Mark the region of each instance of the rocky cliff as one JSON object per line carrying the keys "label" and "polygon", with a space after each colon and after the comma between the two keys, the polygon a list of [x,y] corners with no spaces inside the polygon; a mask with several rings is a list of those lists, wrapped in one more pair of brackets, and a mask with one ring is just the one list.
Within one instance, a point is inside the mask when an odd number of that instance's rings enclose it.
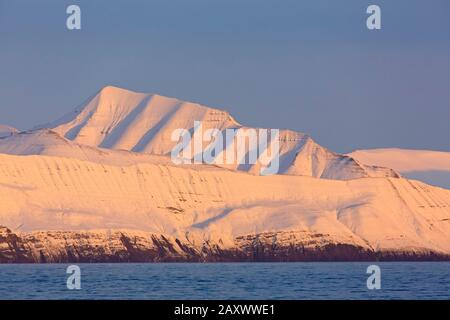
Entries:
{"label": "rocky cliff", "polygon": [[430,250],[412,249],[408,251],[378,251],[355,244],[335,243],[329,235],[291,232],[268,233],[236,237],[234,248],[225,247],[222,243],[206,241],[200,244],[195,244],[185,240],[148,233],[128,231],[116,231],[78,232],[58,231],[36,232],[19,235],[4,227],[0,227],[0,263],[81,263],[144,262],[252,262],[277,261],[281,262],[306,261],[371,261],[375,260],[390,261],[425,260],[429,261],[438,260],[445,260],[450,261],[450,255],[444,254]]}

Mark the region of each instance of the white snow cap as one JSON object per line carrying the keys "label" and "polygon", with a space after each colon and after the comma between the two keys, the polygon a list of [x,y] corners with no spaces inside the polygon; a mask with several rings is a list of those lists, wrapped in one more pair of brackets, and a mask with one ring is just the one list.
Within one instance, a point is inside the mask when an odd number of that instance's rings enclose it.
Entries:
{"label": "white snow cap", "polygon": [[[77,143],[94,147],[160,155],[170,155],[171,151],[177,143],[171,139],[172,133],[178,129],[193,130],[195,121],[201,121],[203,130],[216,129],[223,131],[233,128],[253,129],[240,124],[227,112],[221,109],[213,108],[196,103],[188,102],[155,94],[140,93],[112,86],[106,86],[81,107],[67,114],[59,120],[41,127],[50,128],[64,137]],[[337,154],[318,144],[308,135],[290,130],[280,130],[280,160],[278,173],[283,174],[311,176],[321,178],[345,180],[364,177],[400,177],[397,173],[387,168],[368,166],[355,160],[348,156]],[[258,165],[241,165],[237,164],[222,165],[228,169],[250,172],[259,172]],[[232,144],[226,148],[235,148]]]}

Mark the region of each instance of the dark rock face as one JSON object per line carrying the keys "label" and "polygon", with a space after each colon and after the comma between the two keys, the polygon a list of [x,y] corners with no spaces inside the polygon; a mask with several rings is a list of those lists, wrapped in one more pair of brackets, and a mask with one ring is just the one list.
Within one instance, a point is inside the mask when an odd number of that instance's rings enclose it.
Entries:
{"label": "dark rock face", "polygon": [[30,254],[30,250],[20,237],[13,233],[9,229],[0,226],[0,263],[10,263],[8,262],[23,263],[34,262],[33,258]]}
{"label": "dark rock face", "polygon": [[378,252],[353,244],[334,243],[327,241],[326,235],[310,235],[308,239],[300,241],[291,234],[287,235],[293,241],[277,240],[280,235],[274,233],[241,237],[235,238],[235,246],[231,248],[225,247],[220,243],[205,241],[200,245],[194,245],[188,241],[162,235],[116,231],[112,232],[80,232],[52,231],[18,235],[6,228],[0,226],[0,263],[80,263],[143,262],[280,262],[313,261],[426,261],[444,260],[450,261],[450,256],[430,251],[418,251]]}

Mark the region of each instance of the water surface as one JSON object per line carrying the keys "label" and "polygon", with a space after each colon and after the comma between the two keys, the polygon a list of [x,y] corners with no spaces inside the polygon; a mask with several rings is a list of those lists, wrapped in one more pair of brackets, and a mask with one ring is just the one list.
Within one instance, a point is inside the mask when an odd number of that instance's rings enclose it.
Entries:
{"label": "water surface", "polygon": [[366,270],[371,263],[346,263],[226,263],[204,264],[189,263],[133,264],[79,264],[81,271],[81,290],[68,290],[66,284],[67,278],[66,269],[68,265],[59,264],[43,265],[0,265],[0,299],[7,299],[450,299],[450,262],[433,262],[377,263],[381,269],[381,290],[368,290],[366,284],[367,277]]}

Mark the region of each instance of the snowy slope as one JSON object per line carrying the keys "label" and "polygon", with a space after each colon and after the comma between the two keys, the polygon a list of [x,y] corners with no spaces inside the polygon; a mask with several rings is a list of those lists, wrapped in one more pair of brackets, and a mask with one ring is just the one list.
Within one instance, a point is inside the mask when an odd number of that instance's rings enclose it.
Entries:
{"label": "snowy slope", "polygon": [[6,125],[1,125],[0,123],[0,138],[6,137],[11,135],[12,134],[17,132],[18,131],[14,128]]}
{"label": "snowy slope", "polygon": [[[117,150],[93,147],[77,143],[62,137],[54,131],[49,129],[38,129],[14,134],[0,140],[0,153],[16,155],[41,155],[56,156],[91,161],[103,164],[122,165],[122,166],[141,163],[168,164],[173,163],[169,157],[145,153],[140,153],[123,150]],[[300,175],[342,180],[370,176],[372,167],[363,165],[352,159],[329,151],[313,141],[309,136],[286,130],[281,135],[280,140],[285,143],[281,143],[280,172],[292,175]],[[234,170],[239,170],[257,173],[258,165],[247,166],[235,164],[231,165],[222,165],[222,167]],[[385,170],[384,176],[398,177],[392,170],[379,168],[377,173],[381,173]],[[231,143],[228,148],[234,147]]]}
{"label": "snowy slope", "polygon": [[20,132],[10,136],[0,139],[0,153],[15,155],[40,155],[53,156],[83,160],[104,164],[125,166],[139,163],[170,164],[172,160],[167,157],[155,155],[138,153],[122,150],[113,150],[93,147],[77,143],[62,137],[57,133],[49,129],[39,129],[37,130]]}
{"label": "snowy slope", "polygon": [[450,189],[450,152],[443,152],[424,150],[412,150],[391,148],[389,149],[356,150],[348,155],[354,158],[365,164],[383,166],[392,168],[407,177],[424,181],[425,182]]}
{"label": "snowy slope", "polygon": [[154,94],[148,94],[138,93],[119,88],[109,86],[104,88],[91,100],[83,107],[75,110],[57,121],[47,126],[69,139],[82,144],[107,148],[159,154],[168,154],[175,144],[170,138],[173,131],[179,128],[192,128],[195,120],[203,121],[205,129],[212,128],[220,129],[239,126],[227,112],[207,107],[194,103],[187,102]]}
{"label": "snowy slope", "polygon": [[[194,132],[194,121],[202,121],[203,131],[213,128],[223,131],[231,128],[250,129],[241,125],[233,119],[229,113],[197,104],[152,94],[138,93],[110,86],[103,89],[82,107],[78,108],[57,121],[40,127],[51,128],[62,136],[80,144],[104,148],[125,150],[142,153],[148,153],[160,155],[169,155],[177,142],[171,141],[171,135],[175,129],[184,129]],[[279,139],[280,149],[280,169],[278,173],[284,174],[303,175],[324,178],[345,180],[364,177],[398,177],[397,173],[390,169],[364,165],[347,156],[334,153],[316,143],[307,135],[287,130],[281,130]],[[235,162],[233,165],[222,165],[230,169],[259,173],[259,164],[241,165]],[[227,149],[237,150],[236,138],[230,143],[224,142],[225,154]],[[208,144],[206,142],[202,146],[205,150]]]}
{"label": "snowy slope", "polygon": [[[371,160],[372,152],[356,152],[350,155],[337,154],[319,145],[308,135],[288,130],[280,131],[280,175],[258,176],[258,165],[181,165],[175,165],[168,156],[175,144],[171,139],[172,130],[183,128],[191,131],[195,120],[203,122],[203,129],[216,128],[221,131],[230,128],[246,129],[224,111],[157,95],[137,93],[107,86],[85,105],[55,122],[31,131],[9,133],[0,140],[0,262],[70,261],[74,253],[90,261],[200,261],[207,256],[208,261],[244,261],[263,252],[263,259],[328,259],[379,258],[366,252],[382,252],[399,257],[406,253],[416,257],[429,254],[450,254],[450,191],[401,177],[389,167],[408,173],[437,167],[448,170],[446,155],[388,154],[379,161]],[[235,139],[225,147],[235,148]],[[412,161],[394,162],[403,158]]]}
{"label": "snowy slope", "polygon": [[[206,240],[232,248],[238,239],[247,236],[277,232],[283,236],[291,232],[308,239],[312,234],[326,243],[339,243],[355,245],[377,250],[412,251],[431,250],[450,253],[450,191],[403,179],[381,178],[369,178],[347,181],[329,180],[290,175],[258,176],[203,166],[182,168],[170,165],[152,164],[140,164],[123,167],[65,158],[42,156],[16,156],[0,154],[0,224],[10,228],[14,231],[124,229],[174,236],[200,247]],[[290,238],[286,236],[287,245]]]}

